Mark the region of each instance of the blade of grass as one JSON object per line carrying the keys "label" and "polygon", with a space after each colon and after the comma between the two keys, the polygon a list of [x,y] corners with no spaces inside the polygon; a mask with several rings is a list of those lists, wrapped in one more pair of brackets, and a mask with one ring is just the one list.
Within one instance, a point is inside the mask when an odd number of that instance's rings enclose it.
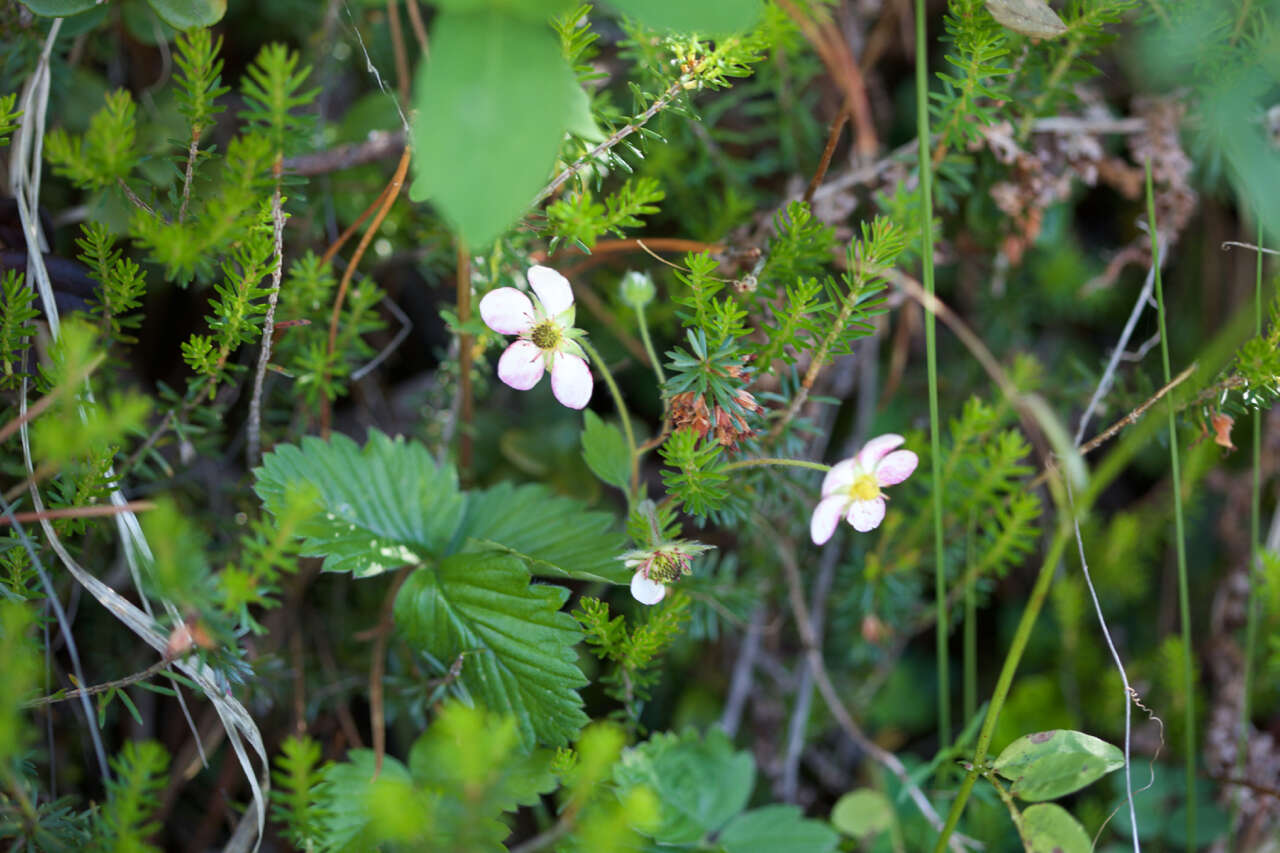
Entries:
{"label": "blade of grass", "polygon": [[[1192,659],[1192,645],[1182,500],[1182,485],[1176,427],[1175,408],[1170,400],[1167,406],[1170,459],[1173,488],[1179,604],[1183,644],[1183,674],[1187,692],[1185,716],[1186,810],[1186,838],[1196,839],[1195,778],[1196,765],[1195,744],[1195,708]],[[1155,287],[1164,379],[1166,383],[1171,379],[1171,372],[1165,307],[1163,297],[1151,164],[1149,158],[1145,164],[1146,202],[1152,249],[1152,266],[1155,272]]]}
{"label": "blade of grass", "polygon": [[[941,463],[938,399],[936,341],[936,322],[933,312],[925,312],[925,318],[931,449],[931,484],[935,549],[936,649],[939,749],[945,749],[950,741],[950,698],[947,644],[947,597],[943,542],[942,495],[939,486],[939,467]],[[933,252],[932,161],[929,151],[928,70],[926,27],[927,16],[924,0],[915,0],[916,32],[916,78],[917,130],[922,217],[921,241],[922,245],[922,281],[927,295],[932,299],[935,289]]]}

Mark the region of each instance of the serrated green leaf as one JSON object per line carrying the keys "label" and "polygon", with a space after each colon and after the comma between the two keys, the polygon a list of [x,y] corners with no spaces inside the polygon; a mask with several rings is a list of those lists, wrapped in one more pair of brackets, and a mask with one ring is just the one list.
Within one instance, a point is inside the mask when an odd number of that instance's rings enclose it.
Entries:
{"label": "serrated green leaf", "polygon": [[751,754],[745,751],[735,752],[727,736],[719,729],[710,729],[704,739],[695,732],[687,732],[680,736],[670,733],[655,734],[646,742],[624,752],[614,774],[621,795],[638,786],[647,786],[658,796],[661,805],[658,825],[634,827],[664,844],[694,844],[721,827],[744,808],[754,787],[755,765]]}
{"label": "serrated green leaf", "polygon": [[148,0],[149,5],[164,22],[179,30],[186,30],[194,28],[211,26],[221,20],[226,11],[226,0]]}
{"label": "serrated green leaf", "polygon": [[96,0],[20,0],[21,3],[37,15],[47,17],[66,17],[76,15],[94,8],[97,4]]}
{"label": "serrated green leaf", "polygon": [[298,532],[304,539],[300,552],[307,556],[323,556],[325,571],[351,571],[355,577],[369,577],[408,563],[417,563],[444,552],[462,518],[463,500],[452,465],[437,464],[423,445],[371,430],[363,450],[347,437],[336,433],[328,442],[315,437],[304,438],[300,446],[282,444],[264,457],[262,466],[255,470],[255,489],[268,512],[278,516],[285,508],[287,494],[292,490],[311,490],[315,496],[314,512],[299,525]]}
{"label": "serrated green leaf", "polygon": [[394,619],[409,641],[443,661],[452,662],[463,654],[460,681],[473,697],[490,710],[513,715],[525,747],[537,743],[565,745],[587,721],[576,689],[587,682],[576,664],[575,645],[582,636],[571,616],[559,611],[569,592],[557,585],[531,584],[528,571],[519,559],[506,554],[463,553],[446,558],[437,565],[419,568],[409,576],[396,598]]}
{"label": "serrated green leaf", "polygon": [[409,194],[413,200],[430,199],[474,250],[483,249],[519,219],[551,171],[569,117],[574,77],[549,26],[488,8],[471,13],[448,10],[439,13],[432,32],[432,56],[419,72],[414,97],[416,116],[412,130],[414,181]]}
{"label": "serrated green leaf", "polygon": [[630,452],[622,432],[614,425],[604,423],[594,412],[587,410],[584,416],[584,427],[581,437],[584,459],[588,466],[602,481],[625,491],[629,485],[631,469]]}
{"label": "serrated green leaf", "polygon": [[822,822],[805,818],[797,806],[777,804],[746,812],[737,816],[721,831],[717,840],[727,853],[828,853],[836,848],[839,842],[839,835]]}
{"label": "serrated green leaf", "polygon": [[464,518],[458,530],[453,551],[497,550],[524,558],[533,574],[622,584],[630,581],[630,573],[619,559],[625,544],[622,534],[615,531],[615,518],[609,513],[588,510],[580,501],[555,494],[544,486],[533,484],[518,486],[505,482],[492,488],[468,496]]}
{"label": "serrated green leaf", "polygon": [[1055,804],[1037,804],[1026,809],[1022,814],[1027,853],[1090,853],[1092,846],[1089,836],[1077,820],[1063,808]]}
{"label": "serrated green leaf", "polygon": [[893,807],[885,794],[877,790],[865,788],[848,792],[837,801],[831,812],[831,823],[839,831],[856,838],[860,838],[882,832],[891,826]]}
{"label": "serrated green leaf", "polygon": [[1110,772],[1123,766],[1123,755],[1117,747],[1085,733],[1071,730],[1052,730],[1024,736],[1011,743],[997,758],[993,766],[1000,775],[1012,781],[1011,792],[1024,800],[1033,801],[1051,800],[1078,790]]}
{"label": "serrated green leaf", "polygon": [[693,32],[709,35],[721,35],[743,31],[753,26],[760,16],[762,5],[760,0],[700,0],[693,2],[686,0],[610,0],[610,4],[629,16],[654,29],[684,33]]}

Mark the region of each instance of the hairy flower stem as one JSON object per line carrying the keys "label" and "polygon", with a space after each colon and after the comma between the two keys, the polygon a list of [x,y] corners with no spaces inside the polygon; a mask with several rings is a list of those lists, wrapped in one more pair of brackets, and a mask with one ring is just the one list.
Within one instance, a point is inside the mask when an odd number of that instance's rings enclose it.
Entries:
{"label": "hairy flower stem", "polygon": [[[943,542],[942,499],[939,476],[941,453],[939,421],[936,338],[936,322],[934,312],[926,310],[925,318],[931,449],[930,457],[934,536],[935,543],[936,657],[938,692],[938,725],[939,749],[945,749],[950,744],[950,693],[947,646],[948,633],[946,602],[947,597]],[[916,78],[917,128],[922,216],[921,242],[922,281],[927,297],[933,298],[935,291],[933,252],[932,162],[928,148],[930,138],[928,110],[926,12],[924,0],[916,0]]]}
{"label": "hairy flower stem", "polygon": [[628,495],[629,505],[638,492],[638,455],[636,442],[624,400],[613,376],[606,363],[595,348],[584,338],[579,338],[578,343],[594,362],[605,380],[612,396],[622,425],[629,452],[631,474]]}
{"label": "hairy flower stem", "polygon": [[772,458],[758,458],[736,461],[723,466],[720,470],[724,472],[752,467],[771,466],[804,468],[826,472],[831,470],[831,466],[821,463],[798,459]]}
{"label": "hairy flower stem", "polygon": [[[1186,693],[1185,719],[1186,805],[1186,838],[1196,839],[1195,779],[1196,769],[1195,704],[1192,658],[1192,644],[1182,499],[1182,484],[1176,428],[1175,409],[1171,403],[1167,406],[1168,430],[1175,523],[1179,603],[1183,645],[1182,651],[1184,684]],[[1146,199],[1155,283],[1163,370],[1165,382],[1170,382],[1171,371],[1161,273],[1151,165],[1149,158],[1145,164]]]}
{"label": "hairy flower stem", "polygon": [[659,386],[665,385],[665,375],[655,349],[652,342],[643,306],[637,306],[636,310],[638,326],[645,351],[654,370]]}

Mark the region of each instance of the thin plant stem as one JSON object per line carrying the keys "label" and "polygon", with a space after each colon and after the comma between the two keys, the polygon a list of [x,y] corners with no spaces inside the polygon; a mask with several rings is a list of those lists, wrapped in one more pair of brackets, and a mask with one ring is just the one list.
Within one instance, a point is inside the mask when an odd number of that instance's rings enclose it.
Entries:
{"label": "thin plant stem", "polygon": [[1003,665],[980,732],[970,767],[958,790],[945,824],[934,848],[935,853],[942,853],[955,830],[986,758],[1000,713],[1011,689],[1015,673],[1047,594],[1067,541],[1070,527],[1064,524],[1058,526],[1038,575],[1029,600],[1024,610]]}
{"label": "thin plant stem", "polygon": [[[950,743],[950,692],[947,645],[948,640],[946,573],[943,542],[942,497],[939,480],[939,468],[941,460],[938,395],[936,338],[936,319],[933,311],[925,311],[925,326],[929,403],[931,454],[931,484],[935,549],[936,651],[939,749],[945,749]],[[922,282],[926,295],[932,300],[935,292],[933,253],[932,162],[929,152],[928,77],[928,63],[926,29],[927,18],[924,0],[915,0],[917,129],[922,217],[921,246]]]}
{"label": "thin plant stem", "polygon": [[724,472],[746,468],[766,466],[795,467],[823,471],[825,472],[831,470],[831,466],[821,463],[800,459],[791,459],[770,457],[734,461],[724,466],[720,470]]}
{"label": "thin plant stem", "polygon": [[[1253,671],[1256,658],[1258,611],[1257,591],[1261,556],[1261,456],[1262,412],[1260,408],[1253,412],[1252,459],[1252,489],[1250,513],[1250,556],[1248,566],[1249,589],[1246,610],[1246,628],[1243,671],[1243,694],[1237,743],[1236,776],[1243,777],[1248,733],[1252,714]],[[1254,316],[1254,334],[1260,336],[1262,332],[1262,290],[1263,252],[1259,250],[1256,254]],[[1258,245],[1263,243],[1263,231],[1259,224]],[[1238,806],[1239,797],[1233,799],[1233,813]]]}
{"label": "thin plant stem", "polygon": [[[1171,471],[1173,488],[1179,604],[1183,644],[1183,672],[1186,694],[1185,724],[1186,802],[1186,838],[1196,838],[1195,779],[1196,770],[1195,703],[1193,677],[1191,624],[1185,546],[1182,486],[1176,428],[1175,410],[1171,402],[1167,408]],[[1171,378],[1171,371],[1165,308],[1164,304],[1150,160],[1145,163],[1146,183],[1146,201],[1152,248],[1152,264],[1155,271],[1155,284],[1164,380],[1167,384]]]}
{"label": "thin plant stem", "polygon": [[624,400],[613,376],[606,363],[595,348],[584,338],[579,338],[578,343],[594,362],[604,378],[612,396],[622,425],[629,452],[631,472],[631,487],[628,494],[629,500],[638,490],[638,455],[636,442]]}
{"label": "thin plant stem", "polygon": [[643,306],[637,306],[636,310],[639,330],[645,351],[652,366],[660,386],[665,385],[665,375],[655,349],[652,342]]}

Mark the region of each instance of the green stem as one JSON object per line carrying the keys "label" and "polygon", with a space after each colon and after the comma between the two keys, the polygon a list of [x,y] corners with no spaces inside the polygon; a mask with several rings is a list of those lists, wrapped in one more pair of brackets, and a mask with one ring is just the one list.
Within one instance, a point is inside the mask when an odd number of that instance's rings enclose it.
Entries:
{"label": "green stem", "polygon": [[607,365],[596,349],[584,338],[578,338],[577,342],[595,363],[598,369],[604,378],[612,396],[621,421],[629,452],[631,471],[631,487],[628,494],[629,502],[638,489],[638,455],[634,434],[622,395]]}
{"label": "green stem", "polygon": [[[947,616],[946,569],[944,561],[942,492],[939,481],[941,454],[939,419],[935,316],[933,311],[925,311],[925,317],[931,448],[931,484],[935,546],[936,656],[938,691],[938,725],[939,749],[945,749],[950,743],[950,695],[947,644],[948,633]],[[931,302],[935,292],[933,249],[932,162],[929,149],[930,134],[928,109],[926,11],[924,0],[916,0],[916,77],[917,129],[922,215],[922,283]]]}
{"label": "green stem", "polygon": [[[1183,644],[1183,672],[1186,694],[1185,722],[1186,780],[1186,838],[1196,838],[1195,787],[1196,755],[1195,720],[1195,698],[1193,678],[1191,624],[1185,546],[1182,488],[1174,406],[1171,401],[1167,404],[1168,430],[1174,503],[1179,603]],[[1164,378],[1166,383],[1171,379],[1171,371],[1155,212],[1150,159],[1145,163],[1146,181],[1146,200],[1152,251],[1152,256]]]}
{"label": "green stem", "polygon": [[831,470],[831,466],[821,463],[798,459],[774,458],[759,458],[734,461],[719,469],[723,472],[752,467],[771,466],[806,468],[825,472]]}
{"label": "green stem", "polygon": [[665,376],[651,339],[643,306],[637,306],[636,310],[638,321],[638,325],[643,345],[656,375],[660,387],[665,385]]}
{"label": "green stem", "polygon": [[1001,710],[1011,688],[1015,673],[1049,589],[1058,563],[1069,537],[1070,525],[1062,524],[1058,528],[1047,552],[1029,599],[1016,630],[1010,649],[1006,657],[981,728],[970,767],[960,787],[934,849],[935,853],[945,853],[948,842],[958,823],[987,754]]}

